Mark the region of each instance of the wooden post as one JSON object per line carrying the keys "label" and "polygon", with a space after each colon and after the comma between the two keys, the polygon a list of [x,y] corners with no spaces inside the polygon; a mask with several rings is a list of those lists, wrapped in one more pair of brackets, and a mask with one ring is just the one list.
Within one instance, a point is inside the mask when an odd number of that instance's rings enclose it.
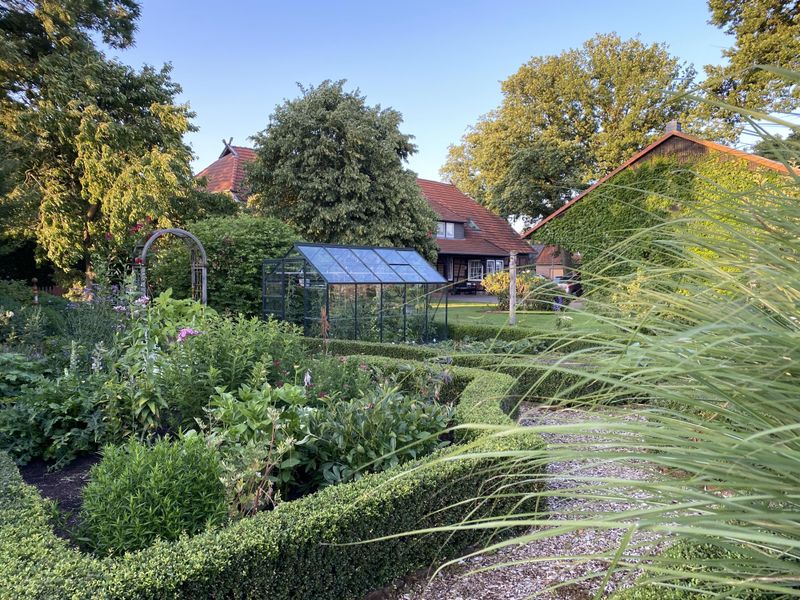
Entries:
{"label": "wooden post", "polygon": [[38,280],[35,276],[32,280],[33,302],[34,305],[39,305],[39,295]]}
{"label": "wooden post", "polygon": [[511,252],[509,262],[509,273],[510,277],[509,288],[509,325],[514,326],[516,325],[516,306],[517,300],[516,293],[517,271],[517,252]]}

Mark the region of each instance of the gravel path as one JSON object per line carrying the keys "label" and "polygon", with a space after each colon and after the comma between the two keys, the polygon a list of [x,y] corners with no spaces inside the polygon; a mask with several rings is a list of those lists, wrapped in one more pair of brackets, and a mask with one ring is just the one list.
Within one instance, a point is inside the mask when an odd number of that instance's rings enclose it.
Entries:
{"label": "gravel path", "polygon": [[[423,577],[405,583],[391,592],[385,591],[383,597],[398,600],[515,600],[533,597],[549,600],[581,600],[593,598],[605,576],[607,562],[599,560],[577,563],[569,557],[598,553],[617,548],[623,535],[621,530],[584,529],[579,531],[502,549],[496,553],[467,559],[442,571],[433,580]],[[551,491],[573,487],[576,482],[567,478],[572,474],[619,478],[629,480],[653,479],[658,476],[643,463],[611,463],[588,459],[579,461],[563,461],[550,464],[547,471],[552,476],[546,484]],[[629,497],[622,501],[591,501],[556,494],[549,499],[550,519],[569,519],[571,513],[602,511],[620,511],[637,507],[636,497]],[[598,414],[589,415],[579,410],[555,410],[529,406],[521,410],[520,425],[549,425],[589,421],[601,418]],[[543,435],[549,443],[585,443],[590,447],[602,441],[602,431],[588,431],[583,435],[551,433]],[[615,574],[605,585],[605,592],[609,593],[631,585],[635,574]],[[639,553],[652,552],[660,545],[653,534],[638,532],[631,542],[645,545]],[[542,558],[546,560],[500,567],[476,573],[475,570],[500,564]],[[583,579],[554,590],[546,590],[551,586],[578,578]]]}

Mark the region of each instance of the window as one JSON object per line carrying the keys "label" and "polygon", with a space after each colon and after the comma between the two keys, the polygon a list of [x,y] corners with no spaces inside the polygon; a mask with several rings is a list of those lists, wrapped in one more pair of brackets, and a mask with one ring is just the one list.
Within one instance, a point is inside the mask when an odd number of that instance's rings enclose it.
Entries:
{"label": "window", "polygon": [[439,221],[437,224],[437,238],[455,239],[455,224],[452,222],[446,222]]}
{"label": "window", "polygon": [[467,226],[471,229],[475,231],[480,231],[480,229],[478,225],[471,219],[473,218],[468,218],[467,222]]}
{"label": "window", "polygon": [[486,261],[486,271],[487,275],[489,275],[498,272],[502,272],[504,269],[504,261],[501,259],[496,260],[494,259],[490,259]]}
{"label": "window", "polygon": [[482,260],[468,260],[468,280],[473,281],[478,281],[483,279],[484,268]]}

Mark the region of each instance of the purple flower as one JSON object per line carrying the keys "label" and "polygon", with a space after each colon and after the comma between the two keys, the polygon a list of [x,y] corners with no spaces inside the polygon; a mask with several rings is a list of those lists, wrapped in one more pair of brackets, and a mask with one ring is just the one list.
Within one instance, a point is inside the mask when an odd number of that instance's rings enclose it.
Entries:
{"label": "purple flower", "polygon": [[189,328],[183,328],[179,330],[177,338],[177,342],[183,342],[186,338],[199,335],[203,332]]}
{"label": "purple flower", "polygon": [[125,306],[121,305],[117,305],[113,307],[113,310],[119,313],[125,313],[127,309],[126,308]]}
{"label": "purple flower", "polygon": [[142,306],[144,306],[148,304],[150,300],[148,296],[144,295],[134,300],[134,304]]}

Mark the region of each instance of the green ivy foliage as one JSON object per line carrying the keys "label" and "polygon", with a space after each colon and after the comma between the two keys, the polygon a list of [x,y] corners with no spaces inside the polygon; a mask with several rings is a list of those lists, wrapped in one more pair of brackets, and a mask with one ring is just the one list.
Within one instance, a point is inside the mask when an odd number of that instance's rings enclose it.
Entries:
{"label": "green ivy foliage", "polygon": [[[187,228],[201,240],[208,256],[208,304],[218,310],[251,315],[261,314],[261,267],[263,259],[283,257],[299,238],[292,228],[279,220],[248,215],[214,217],[189,224]],[[149,276],[150,282],[157,292],[172,288],[176,297],[190,297],[189,252],[180,241],[166,244],[160,251]]]}
{"label": "green ivy foliage", "polygon": [[[659,225],[672,222],[698,210],[704,211],[711,217],[720,211],[720,204],[734,192],[735,201],[740,202],[744,211],[749,202],[769,202],[769,193],[774,193],[776,188],[793,185],[792,179],[776,171],[754,168],[747,161],[713,154],[686,163],[673,158],[659,158],[623,171],[587,195],[561,216],[553,220],[537,231],[536,240],[548,244],[555,244],[581,253],[585,270],[595,273],[601,272],[606,276],[625,275],[635,270],[635,265],[644,262],[672,266],[676,260],[668,247],[660,243]],[[694,223],[693,227],[703,227],[703,235],[716,235],[719,225]],[[624,242],[626,261],[613,260]]]}

